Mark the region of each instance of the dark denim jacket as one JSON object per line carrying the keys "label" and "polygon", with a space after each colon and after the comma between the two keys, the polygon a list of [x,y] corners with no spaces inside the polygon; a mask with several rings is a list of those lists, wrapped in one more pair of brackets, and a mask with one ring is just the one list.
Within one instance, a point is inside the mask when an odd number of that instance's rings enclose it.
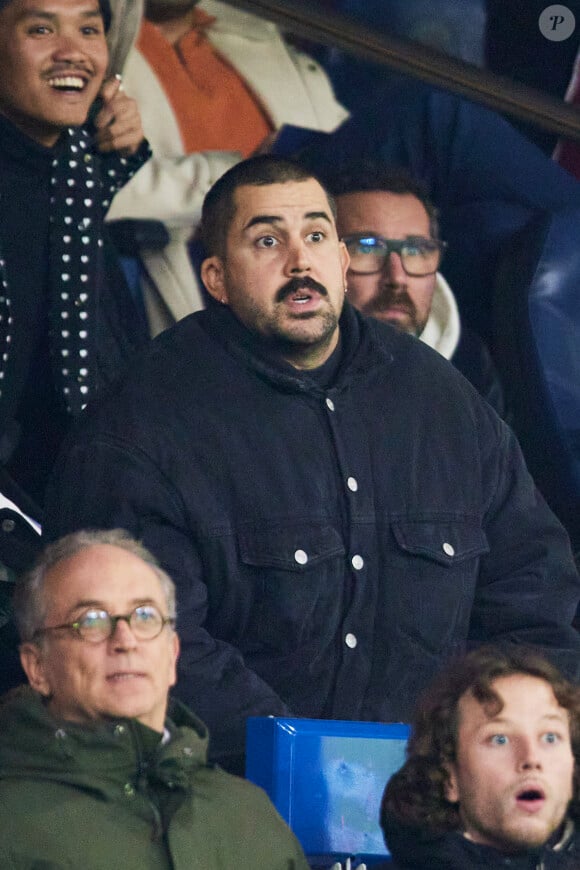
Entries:
{"label": "dark denim jacket", "polygon": [[551,647],[559,663],[576,674],[580,641],[571,627],[580,589],[565,533],[535,491],[511,431],[447,361],[415,339],[360,315],[347,306],[341,320],[343,358],[333,386],[324,390],[312,378],[268,359],[228,310],[215,308],[190,316],[158,338],[117,392],[95,408],[65,451],[53,481],[46,526],[50,537],[82,526],[125,526],[150,547],[177,583],[182,652],[178,692],[210,726],[213,755],[232,768],[243,749],[245,717],[270,714],[396,721],[408,719],[417,696],[446,659],[470,642],[508,639]]}

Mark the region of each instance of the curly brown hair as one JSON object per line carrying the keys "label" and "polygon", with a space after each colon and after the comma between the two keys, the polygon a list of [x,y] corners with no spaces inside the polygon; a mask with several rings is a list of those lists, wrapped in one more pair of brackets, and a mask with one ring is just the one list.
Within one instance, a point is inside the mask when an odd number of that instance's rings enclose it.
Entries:
{"label": "curly brown hair", "polygon": [[394,818],[403,825],[430,831],[435,834],[458,829],[461,825],[458,804],[450,802],[445,795],[448,782],[447,768],[456,760],[459,700],[469,691],[492,716],[502,709],[502,702],[492,686],[497,679],[520,674],[537,677],[550,685],[560,706],[568,711],[572,750],[575,761],[573,780],[573,796],[569,809],[570,817],[580,822],[580,688],[567,680],[553,664],[532,649],[513,647],[509,648],[484,646],[455,661],[440,676],[420,701],[415,716],[405,764],[387,783],[381,806],[381,825],[385,830],[385,819]]}

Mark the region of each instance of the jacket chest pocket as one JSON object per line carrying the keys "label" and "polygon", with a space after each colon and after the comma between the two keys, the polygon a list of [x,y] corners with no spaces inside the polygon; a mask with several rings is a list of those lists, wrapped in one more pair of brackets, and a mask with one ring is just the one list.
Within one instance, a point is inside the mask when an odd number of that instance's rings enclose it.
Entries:
{"label": "jacket chest pocket", "polygon": [[250,618],[253,628],[251,633],[268,643],[273,642],[277,646],[294,647],[304,637],[323,630],[325,620],[332,623],[332,612],[342,599],[341,591],[344,572],[345,548],[340,532],[328,524],[308,522],[281,526],[272,526],[261,529],[244,530],[239,536],[241,570],[254,589],[254,606]]}
{"label": "jacket chest pocket", "polygon": [[466,639],[479,569],[479,559],[489,551],[487,539],[481,526],[475,522],[466,520],[436,520],[416,521],[400,520],[392,523],[388,550],[385,561],[389,588],[394,591],[396,628],[433,652],[438,652]]}

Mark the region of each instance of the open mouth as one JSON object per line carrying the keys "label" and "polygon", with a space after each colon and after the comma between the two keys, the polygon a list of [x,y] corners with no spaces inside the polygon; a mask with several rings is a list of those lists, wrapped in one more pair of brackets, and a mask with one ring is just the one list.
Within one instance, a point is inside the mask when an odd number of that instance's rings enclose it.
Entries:
{"label": "open mouth", "polygon": [[516,794],[516,801],[518,805],[528,810],[533,811],[542,807],[545,800],[545,793],[541,788],[533,787],[523,789]]}
{"label": "open mouth", "polygon": [[319,295],[311,291],[298,291],[290,297],[293,302],[299,305],[305,304],[311,300],[315,295]]}
{"label": "open mouth", "polygon": [[48,79],[49,86],[57,91],[72,92],[81,92],[86,88],[88,81],[84,78],[75,74],[69,74],[67,75],[54,76]]}

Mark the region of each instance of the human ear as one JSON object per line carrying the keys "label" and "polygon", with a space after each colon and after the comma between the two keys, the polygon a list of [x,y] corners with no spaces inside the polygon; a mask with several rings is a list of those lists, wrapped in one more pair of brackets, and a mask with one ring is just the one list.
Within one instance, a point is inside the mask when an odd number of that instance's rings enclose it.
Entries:
{"label": "human ear", "polygon": [[451,764],[445,766],[447,777],[444,788],[445,792],[445,796],[448,801],[452,803],[457,803],[459,800],[459,792],[455,765]]}
{"label": "human ear", "polygon": [[19,650],[21,663],[30,684],[32,688],[44,697],[49,697],[52,693],[51,687],[45,671],[44,658],[44,650],[36,644],[31,642],[26,642],[21,645]]}
{"label": "human ear", "polygon": [[169,685],[174,686],[177,680],[176,667],[180,652],[180,641],[176,632],[173,632],[170,642],[171,644],[171,661],[170,666],[171,672]]}
{"label": "human ear", "polygon": [[345,291],[346,293],[347,281],[347,274],[350,262],[350,257],[348,251],[344,242],[339,241],[339,247],[341,264],[343,276]]}
{"label": "human ear", "polygon": [[212,256],[203,261],[201,267],[201,278],[209,294],[220,303],[228,304],[228,298],[224,278],[224,266],[222,260],[216,256]]}

